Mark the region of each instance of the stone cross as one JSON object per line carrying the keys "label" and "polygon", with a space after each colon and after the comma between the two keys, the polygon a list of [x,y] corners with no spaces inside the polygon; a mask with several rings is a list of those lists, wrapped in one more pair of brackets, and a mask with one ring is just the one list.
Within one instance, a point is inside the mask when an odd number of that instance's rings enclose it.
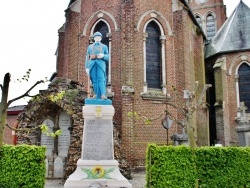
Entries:
{"label": "stone cross", "polygon": [[247,121],[246,112],[246,110],[249,108],[246,107],[244,102],[240,102],[240,108],[241,118],[240,116],[241,121],[246,122]]}

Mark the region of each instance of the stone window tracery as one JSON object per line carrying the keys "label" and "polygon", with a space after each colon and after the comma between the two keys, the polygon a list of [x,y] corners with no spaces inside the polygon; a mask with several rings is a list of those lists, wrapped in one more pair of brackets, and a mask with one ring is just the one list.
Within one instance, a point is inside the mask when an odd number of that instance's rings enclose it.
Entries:
{"label": "stone window tracery", "polygon": [[151,19],[145,24],[144,29],[144,41],[143,39],[144,47],[144,85],[143,94],[148,93],[153,90],[155,92],[160,92],[160,93],[165,95],[166,93],[166,80],[165,49],[166,37],[164,34],[163,29],[157,20],[153,19]]}
{"label": "stone window tracery", "polygon": [[[103,19],[99,19],[94,25],[91,32],[92,33],[91,36],[92,36],[94,32],[98,31],[103,34],[102,35],[103,37],[101,42],[107,46],[109,51],[109,55],[111,58],[112,45],[111,41],[112,34],[111,36],[110,26],[107,21]],[[109,62],[107,63],[106,70],[106,75],[107,91],[108,97],[112,97],[113,95],[113,93],[111,91],[111,63],[112,59],[110,58],[109,57]],[[92,40],[91,38],[91,40],[90,43]]]}
{"label": "stone window tracery", "polygon": [[244,102],[248,109],[247,108],[246,112],[250,112],[250,65],[246,62],[244,62],[239,66],[238,71],[238,90],[239,100],[240,102]]}
{"label": "stone window tracery", "polygon": [[152,21],[147,25],[146,30],[146,32],[148,35],[146,43],[146,80],[148,87],[148,88],[161,89],[162,78],[161,77],[162,73],[161,68],[161,51],[160,34],[160,30],[157,24],[153,21]]}
{"label": "stone window tracery", "polygon": [[197,15],[195,16],[197,21],[201,28],[203,28],[202,25],[202,20],[200,16]]}
{"label": "stone window tracery", "polygon": [[[109,38],[107,37],[107,33],[109,33],[109,31],[108,27],[106,23],[102,21],[101,21],[97,23],[94,29],[94,33],[98,31],[98,32],[102,33],[102,35],[103,37],[101,42],[107,46],[110,51],[109,46]],[[107,63],[106,70],[106,74],[107,72],[106,79],[106,83],[108,83],[109,67],[109,66]]]}
{"label": "stone window tracery", "polygon": [[216,33],[216,29],[215,18],[212,14],[208,14],[206,18],[206,29],[207,39],[210,40],[214,37]]}

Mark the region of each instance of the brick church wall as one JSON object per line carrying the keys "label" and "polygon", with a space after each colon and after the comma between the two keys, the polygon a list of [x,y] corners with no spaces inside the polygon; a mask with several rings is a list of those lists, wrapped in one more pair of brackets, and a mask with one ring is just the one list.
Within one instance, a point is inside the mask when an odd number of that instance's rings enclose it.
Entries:
{"label": "brick church wall", "polygon": [[[101,1],[82,1],[81,12],[77,13],[67,9],[66,15],[65,32],[60,37],[64,42],[60,41],[59,53],[63,53],[62,60],[59,59],[58,68],[63,77],[75,80],[84,85],[84,89],[88,90],[87,77],[84,68],[86,49],[90,42],[91,29],[100,18],[104,20],[110,25],[112,46],[111,55],[112,62],[111,75],[112,92],[114,92],[113,103],[115,109],[114,124],[120,131],[124,153],[132,166],[143,166],[145,161],[146,144],[153,142],[162,145],[167,143],[167,138],[166,131],[161,124],[161,118],[153,122],[147,126],[142,118],[130,117],[126,114],[130,112],[135,112],[149,118],[155,118],[165,110],[166,106],[165,101],[153,100],[146,100],[142,99],[141,94],[144,85],[143,74],[143,39],[144,35],[143,30],[144,25],[153,17],[149,14],[141,17],[147,11],[154,10],[158,14],[155,19],[160,23],[166,36],[166,55],[166,67],[167,91],[171,94],[171,84],[175,85],[178,91],[182,92],[183,89],[192,89],[195,81],[199,81],[198,93],[201,91],[205,83],[203,61],[203,36],[196,33],[196,27],[185,9],[177,11],[173,13],[171,1],[148,0],[142,1],[137,0],[131,1],[120,1],[115,0],[104,3]],[[199,145],[207,144],[206,139],[200,137],[205,135],[207,139],[206,122],[206,117],[203,119],[197,119],[200,131],[206,131],[203,135],[198,135]],[[172,127],[169,131],[169,139],[172,134],[181,132],[181,128],[174,123]],[[107,12],[112,15],[117,24],[117,30],[115,30],[114,21],[106,14],[100,15],[94,14],[101,10]],[[130,86],[134,88],[134,93],[121,93],[122,86]],[[171,111],[176,118],[183,118],[176,110],[167,105],[167,109]],[[136,28],[139,23],[139,18],[142,18],[137,30]],[[207,113],[202,111],[202,115]],[[186,102],[182,99],[182,103]],[[168,143],[172,143],[170,139]],[[165,24],[168,22],[169,26]]]}
{"label": "brick church wall", "polygon": [[67,32],[66,31],[65,38],[65,49],[64,53],[66,54],[64,61],[65,64],[64,67],[67,70],[63,71],[67,74],[67,78],[70,79],[78,81],[79,79],[79,71],[81,70],[80,67],[80,63],[83,63],[79,61],[79,32],[80,34],[79,27],[79,14],[74,12],[69,11],[71,12],[66,12],[67,15],[66,18],[65,28]]}
{"label": "brick church wall", "polygon": [[64,25],[62,31],[59,31],[59,36],[58,47],[60,47],[56,50],[58,50],[56,56],[57,54],[57,63],[56,67],[57,71],[57,75],[58,77],[62,77],[64,74],[64,55],[65,57],[64,50],[64,46],[65,36]]}

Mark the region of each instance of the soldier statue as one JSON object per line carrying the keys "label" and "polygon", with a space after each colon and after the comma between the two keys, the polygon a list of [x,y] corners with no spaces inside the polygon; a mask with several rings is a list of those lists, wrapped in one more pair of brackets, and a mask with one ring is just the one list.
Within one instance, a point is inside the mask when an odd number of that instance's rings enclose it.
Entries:
{"label": "soldier statue", "polygon": [[89,46],[87,50],[85,66],[86,71],[87,75],[89,75],[93,86],[94,92],[94,93],[93,97],[97,99],[107,99],[106,92],[106,63],[108,63],[109,59],[109,55],[108,48],[107,46],[101,43],[102,38],[102,34],[99,32],[95,32],[93,36],[94,42],[94,43]]}

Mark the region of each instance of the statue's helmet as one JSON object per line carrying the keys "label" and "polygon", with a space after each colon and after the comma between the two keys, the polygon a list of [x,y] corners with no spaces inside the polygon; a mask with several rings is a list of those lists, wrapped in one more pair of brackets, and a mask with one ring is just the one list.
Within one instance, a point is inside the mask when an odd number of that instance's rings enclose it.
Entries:
{"label": "statue's helmet", "polygon": [[100,32],[96,32],[93,34],[93,38],[97,36],[100,36],[102,39],[102,34]]}

